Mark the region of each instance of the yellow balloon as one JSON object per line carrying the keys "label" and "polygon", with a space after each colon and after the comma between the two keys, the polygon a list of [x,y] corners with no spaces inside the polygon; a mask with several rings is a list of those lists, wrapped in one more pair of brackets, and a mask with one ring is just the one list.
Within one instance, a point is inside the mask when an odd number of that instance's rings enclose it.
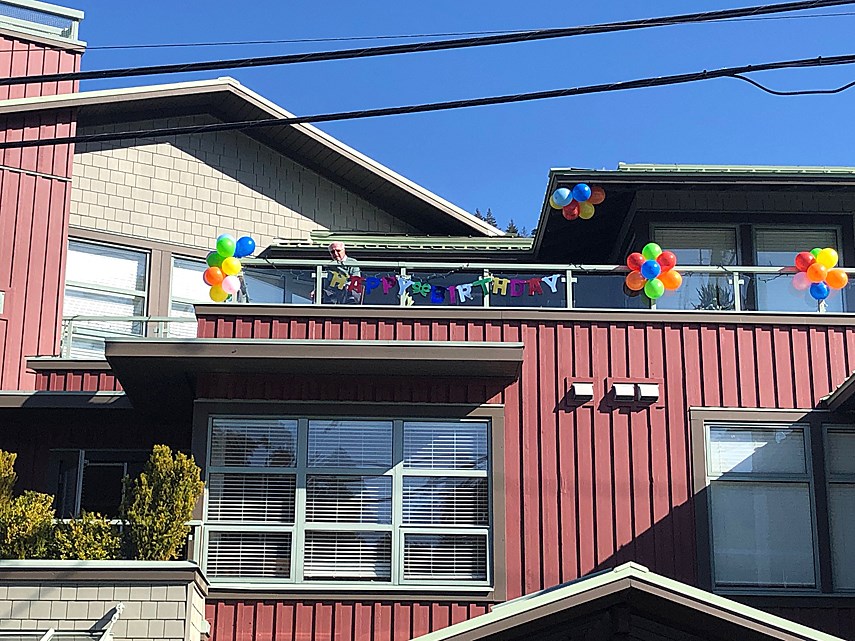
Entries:
{"label": "yellow balloon", "polygon": [[815,261],[822,265],[828,269],[834,268],[837,264],[839,258],[837,252],[832,248],[823,248],[818,254]]}
{"label": "yellow balloon", "polygon": [[240,272],[242,267],[241,263],[239,259],[233,257],[229,257],[224,259],[221,266],[221,270],[227,275],[232,276],[236,275]]}
{"label": "yellow balloon", "polygon": [[580,207],[579,218],[586,220],[592,218],[595,212],[595,207],[590,203],[588,201],[580,203]]}
{"label": "yellow balloon", "polygon": [[209,295],[212,300],[216,302],[223,302],[227,299],[229,295],[224,291],[220,285],[215,285],[210,288]]}

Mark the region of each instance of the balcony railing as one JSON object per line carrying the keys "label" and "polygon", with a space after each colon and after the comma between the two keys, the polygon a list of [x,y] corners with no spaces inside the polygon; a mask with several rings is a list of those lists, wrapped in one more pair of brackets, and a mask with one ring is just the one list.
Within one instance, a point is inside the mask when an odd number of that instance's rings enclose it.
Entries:
{"label": "balcony railing", "polygon": [[94,359],[103,357],[105,340],[110,338],[135,336],[156,338],[175,337],[196,337],[196,319],[192,317],[118,316],[75,316],[62,319],[61,358]]}

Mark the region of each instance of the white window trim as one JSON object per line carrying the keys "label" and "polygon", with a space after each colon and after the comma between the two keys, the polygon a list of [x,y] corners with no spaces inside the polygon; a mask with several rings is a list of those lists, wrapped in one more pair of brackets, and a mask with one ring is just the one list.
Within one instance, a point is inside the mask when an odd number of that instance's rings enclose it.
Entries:
{"label": "white window trim", "polygon": [[[209,504],[207,486],[204,492],[201,567],[207,574],[207,553],[210,532],[231,531],[291,532],[290,578],[273,579],[229,577],[220,578],[208,576],[213,587],[244,590],[267,589],[274,587],[305,591],[360,590],[385,592],[439,589],[448,592],[492,591],[494,587],[493,563],[494,538],[493,488],[493,463],[492,440],[494,427],[489,417],[458,418],[335,416],[251,414],[210,414],[207,419],[206,476],[219,473],[240,473],[296,475],[295,524],[271,524],[236,521],[208,522]],[[304,556],[300,551],[304,549],[306,531],[354,531],[359,529],[392,532],[391,581],[315,581],[302,579]],[[309,469],[314,474],[361,475],[392,476],[392,524],[305,522],[300,520],[306,509],[306,478]],[[403,477],[408,476],[475,477],[487,479],[488,526],[439,527],[403,524]],[[374,420],[393,423],[392,468],[311,468],[307,465],[308,447],[308,423],[312,420]],[[297,466],[288,468],[234,467],[211,466],[212,431],[214,420],[266,420],[297,420]],[[486,470],[405,469],[403,463],[403,423],[408,422],[433,422],[486,423],[488,460]],[[486,537],[486,579],[482,581],[466,581],[445,579],[409,581],[404,579],[404,534],[424,532],[435,534],[480,535]]]}

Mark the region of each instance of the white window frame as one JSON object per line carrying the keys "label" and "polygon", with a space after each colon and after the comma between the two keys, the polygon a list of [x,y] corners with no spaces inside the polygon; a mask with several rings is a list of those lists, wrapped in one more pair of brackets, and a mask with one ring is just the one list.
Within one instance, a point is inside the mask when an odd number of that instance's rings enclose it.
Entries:
{"label": "white window frame", "polygon": [[91,292],[130,296],[143,299],[143,314],[147,314],[149,303],[149,293],[152,253],[146,249],[115,244],[98,242],[74,237],[69,237],[68,242],[68,248],[70,252],[72,243],[94,246],[110,247],[117,250],[143,254],[146,260],[145,265],[144,289],[126,289],[88,283],[65,279],[65,289],[69,288]]}
{"label": "white window frame", "polygon": [[[208,577],[213,585],[246,588],[275,586],[308,589],[333,589],[392,590],[404,588],[440,588],[445,591],[467,591],[494,588],[493,557],[494,542],[493,481],[494,454],[492,444],[494,425],[488,416],[475,416],[466,418],[416,417],[325,416],[215,413],[207,417],[206,478],[213,474],[273,474],[296,477],[294,524],[208,521],[209,497],[206,489],[203,510],[203,537],[202,569],[207,572],[207,552],[211,532],[291,532],[290,576],[286,578],[236,577]],[[390,581],[319,581],[303,578],[305,535],[307,531],[358,531],[359,530],[392,532]],[[306,477],[310,474],[326,474],[344,476],[392,476],[392,507],[390,524],[305,522],[306,506]],[[403,524],[403,479],[408,476],[420,477],[435,476],[445,478],[486,478],[488,525],[447,527]],[[343,420],[392,422],[392,466],[388,468],[317,468],[308,466],[308,423],[314,420]],[[257,420],[297,420],[296,467],[231,467],[210,466],[214,420],[252,421]],[[483,470],[405,468],[403,460],[403,424],[409,422],[475,423],[486,424],[487,465]],[[423,533],[485,536],[486,543],[485,581],[463,581],[458,579],[408,580],[404,579],[404,539],[406,535]]]}
{"label": "white window frame", "polygon": [[831,451],[829,433],[834,432],[846,433],[855,435],[855,425],[842,423],[823,423],[822,427],[824,451],[826,462],[825,466],[826,472],[825,481],[829,507],[828,511],[829,547],[832,586],[835,593],[855,593],[855,587],[837,587],[833,557],[834,553],[834,541],[831,529],[830,500],[830,490],[832,485],[842,485],[855,487],[855,473],[834,473],[829,469],[828,458]]}

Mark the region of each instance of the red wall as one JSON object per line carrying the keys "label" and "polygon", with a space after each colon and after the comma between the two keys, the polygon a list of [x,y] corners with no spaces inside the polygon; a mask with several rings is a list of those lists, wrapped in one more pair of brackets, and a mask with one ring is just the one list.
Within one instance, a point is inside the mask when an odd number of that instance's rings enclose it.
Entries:
{"label": "red wall", "polygon": [[[36,379],[24,369],[25,356],[58,354],[64,278],[64,258],[66,249],[73,147],[68,145],[0,151],[0,290],[5,291],[5,308],[0,317],[0,389],[34,389]],[[6,77],[79,70],[80,53],[61,50],[0,35],[0,76]],[[0,141],[47,138],[73,135],[75,128],[74,114],[68,110],[0,117]],[[76,83],[66,82],[0,87],[0,100],[71,92],[76,90]]]}

